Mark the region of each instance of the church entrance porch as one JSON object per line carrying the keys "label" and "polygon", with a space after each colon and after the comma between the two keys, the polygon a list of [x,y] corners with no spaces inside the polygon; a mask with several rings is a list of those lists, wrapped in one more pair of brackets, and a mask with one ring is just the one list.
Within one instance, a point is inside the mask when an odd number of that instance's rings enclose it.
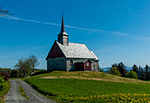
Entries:
{"label": "church entrance porch", "polygon": [[76,63],[74,63],[75,69],[75,71],[84,71],[84,63],[80,62]]}
{"label": "church entrance porch", "polygon": [[75,71],[91,71],[91,62],[88,60],[84,62],[78,62],[74,63],[75,69]]}

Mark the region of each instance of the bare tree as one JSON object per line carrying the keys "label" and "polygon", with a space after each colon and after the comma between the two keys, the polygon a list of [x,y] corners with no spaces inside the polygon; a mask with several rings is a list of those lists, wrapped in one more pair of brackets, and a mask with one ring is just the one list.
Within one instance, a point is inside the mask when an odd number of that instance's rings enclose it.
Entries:
{"label": "bare tree", "polygon": [[31,64],[32,69],[36,69],[35,68],[39,63],[37,58],[35,57],[37,56],[31,55],[29,58],[29,60]]}

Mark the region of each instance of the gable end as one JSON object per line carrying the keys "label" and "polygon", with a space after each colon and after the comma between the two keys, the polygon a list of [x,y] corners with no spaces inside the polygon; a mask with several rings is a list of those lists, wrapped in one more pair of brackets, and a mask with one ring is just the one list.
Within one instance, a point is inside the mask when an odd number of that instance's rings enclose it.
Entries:
{"label": "gable end", "polygon": [[65,56],[62,51],[59,47],[57,43],[55,42],[57,41],[55,41],[46,59],[47,60],[49,58],[56,58],[65,57]]}

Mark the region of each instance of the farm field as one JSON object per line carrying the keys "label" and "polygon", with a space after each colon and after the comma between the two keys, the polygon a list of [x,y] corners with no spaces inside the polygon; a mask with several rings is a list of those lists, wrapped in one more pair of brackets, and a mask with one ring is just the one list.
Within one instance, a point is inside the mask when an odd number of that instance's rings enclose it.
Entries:
{"label": "farm field", "polygon": [[149,102],[150,100],[150,83],[147,81],[143,81],[125,78],[120,77],[103,73],[97,72],[60,72],[56,71],[54,72],[48,73],[35,76],[25,79],[25,81],[32,85],[34,88],[46,96],[59,102],[86,102]]}

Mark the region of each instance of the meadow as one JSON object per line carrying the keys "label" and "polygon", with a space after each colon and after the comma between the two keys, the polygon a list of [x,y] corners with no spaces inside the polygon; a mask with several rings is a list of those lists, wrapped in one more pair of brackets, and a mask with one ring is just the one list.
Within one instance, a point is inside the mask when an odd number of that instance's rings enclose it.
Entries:
{"label": "meadow", "polygon": [[[116,76],[111,75],[103,73],[95,72],[60,72],[56,71],[58,72],[53,72],[39,75],[35,76],[25,79],[25,81],[32,85],[34,88],[43,94],[50,98],[62,103],[63,102],[73,102],[77,103],[92,102],[102,102],[100,103],[107,102],[140,102],[138,103],[145,102],[143,103],[148,102],[150,101],[150,85],[148,81],[147,82],[138,80],[129,79],[127,78],[123,78]],[[113,80],[115,81],[113,83],[112,79]],[[110,81],[107,80],[111,79],[110,80]],[[115,80],[118,79],[117,81]]]}

